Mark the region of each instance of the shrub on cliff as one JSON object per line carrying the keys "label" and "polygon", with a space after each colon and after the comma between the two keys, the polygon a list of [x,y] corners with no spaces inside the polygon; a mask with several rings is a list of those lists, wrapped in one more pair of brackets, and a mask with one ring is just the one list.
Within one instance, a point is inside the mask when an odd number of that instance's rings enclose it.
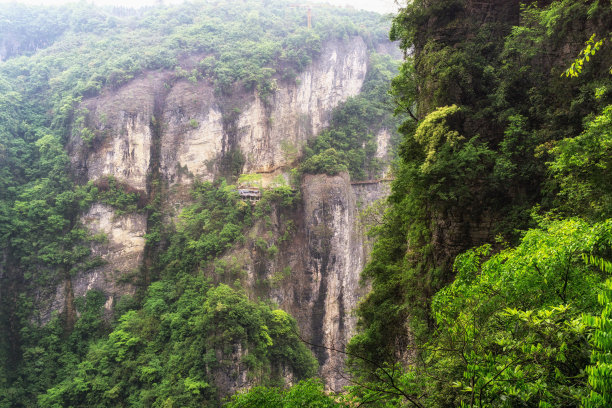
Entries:
{"label": "shrub on cliff", "polygon": [[240,370],[248,370],[251,381],[264,384],[278,382],[286,368],[300,379],[316,373],[316,361],[304,344],[299,340],[295,321],[283,311],[275,310],[264,304],[250,301],[244,292],[222,285],[212,288],[203,277],[184,275],[178,278],[159,281],[151,285],[141,310],[128,312],[121,317],[117,326],[106,339],[101,340],[90,347],[86,357],[63,381],[39,397],[38,402],[41,407],[71,406],[76,407],[144,406],[167,406],[198,407],[209,404],[219,404],[218,395],[228,390],[218,389],[226,375],[228,379],[239,378]]}
{"label": "shrub on cliff", "polygon": [[335,175],[340,172],[344,172],[348,170],[342,158],[341,154],[337,152],[334,148],[330,148],[308,158],[300,167],[302,172],[308,174],[322,174]]}

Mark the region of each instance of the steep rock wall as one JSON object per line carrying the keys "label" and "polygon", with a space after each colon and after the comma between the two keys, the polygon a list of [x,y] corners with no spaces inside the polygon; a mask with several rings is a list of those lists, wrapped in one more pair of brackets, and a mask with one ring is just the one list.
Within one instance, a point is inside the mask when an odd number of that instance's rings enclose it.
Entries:
{"label": "steep rock wall", "polygon": [[[169,78],[170,74],[154,72],[146,74],[134,80],[124,87],[85,101],[82,107],[88,111],[86,123],[87,127],[95,133],[95,139],[90,143],[86,143],[78,136],[73,136],[68,147],[73,167],[82,181],[94,180],[111,175],[136,189],[145,190],[150,167],[152,142],[151,120],[160,120],[154,117],[155,104],[165,92],[164,84]],[[78,132],[73,130],[73,135]]]}
{"label": "steep rock wall", "polygon": [[[80,220],[95,235],[103,235],[105,239],[92,245],[92,255],[100,258],[104,261],[103,265],[90,271],[81,271],[71,279],[70,285],[62,284],[58,285],[50,304],[42,309],[41,322],[49,321],[52,311],[63,310],[66,298],[84,296],[89,290],[96,289],[104,292],[107,296],[107,301],[105,305],[106,312],[110,313],[114,302],[123,295],[135,293],[133,287],[126,278],[137,273],[143,259],[147,221],[145,214],[129,214],[117,215],[114,209],[107,205],[96,203],[90,208],[88,212],[82,215]],[[71,289],[72,294],[65,293]]]}
{"label": "steep rock wall", "polygon": [[[153,157],[159,157],[160,176],[171,185],[189,185],[194,178],[211,179],[222,174],[221,161],[231,148],[239,148],[245,160],[243,171],[265,171],[291,164],[295,157],[286,153],[289,147],[299,150],[306,140],[327,125],[332,109],[347,98],[358,94],[367,72],[367,50],[364,41],[359,36],[346,41],[332,41],[325,44],[319,57],[299,77],[294,84],[280,84],[279,89],[266,102],[253,93],[228,100],[216,97],[212,85],[204,80],[193,83],[182,79],[172,84],[172,74],[165,72],[149,72],[117,90],[110,90],[83,103],[87,113],[86,127],[95,134],[94,140],[87,143],[78,136],[73,136],[69,148],[73,167],[83,182],[113,176],[136,190],[147,190]],[[153,128],[160,122],[162,131],[157,147],[153,142]],[[165,198],[177,209],[181,207],[181,201],[170,195]],[[122,265],[106,257],[109,267],[122,271]]]}
{"label": "steep rock wall", "polygon": [[367,70],[367,52],[365,44],[360,37],[355,37],[346,42],[333,41],[326,43],[320,55],[311,66],[299,75],[295,84],[279,84],[279,89],[265,100],[253,93],[228,100],[216,100],[211,86],[205,83],[191,84],[185,80],[174,86],[167,97],[164,112],[164,122],[168,127],[163,137],[161,151],[161,167],[164,174],[171,183],[189,181],[196,177],[212,179],[221,172],[220,159],[232,149],[239,149],[244,159],[243,173],[268,172],[291,163],[295,158],[287,150],[299,150],[306,141],[327,125],[332,109],[349,97],[358,94],[364,81]]}
{"label": "steep rock wall", "polygon": [[363,293],[359,285],[359,274],[364,265],[363,241],[362,234],[358,227],[356,200],[347,174],[331,177],[325,175],[305,176],[302,187],[304,202],[305,230],[307,246],[307,268],[305,272],[309,282],[309,294],[304,305],[309,312],[311,342],[325,347],[314,350],[321,366],[320,373],[327,381],[327,386],[336,391],[347,384],[342,371],[344,355],[330,350],[335,349],[342,350],[354,332],[355,318],[351,313]]}
{"label": "steep rock wall", "polygon": [[[338,392],[348,383],[344,371],[344,348],[354,333],[356,318],[352,312],[360,299],[368,289],[360,284],[360,274],[368,257],[371,244],[365,238],[359,215],[360,208],[358,200],[363,208],[388,193],[388,183],[374,183],[367,185],[352,185],[347,173],[335,176],[319,175],[307,175],[302,179],[301,189],[302,201],[293,208],[274,207],[267,221],[258,221],[247,235],[246,242],[226,254],[210,274],[220,281],[227,283],[240,279],[253,298],[266,298],[272,300],[297,319],[302,337],[311,345],[320,365],[320,377],[325,378],[327,387]],[[271,257],[257,242],[263,240],[269,245],[278,245],[278,256]],[[289,224],[294,231],[286,242],[282,238]]]}
{"label": "steep rock wall", "polygon": [[[151,176],[154,167],[165,187],[162,204],[168,220],[189,202],[188,188],[195,178],[211,180],[224,174],[223,160],[229,153],[238,151],[242,156],[242,173],[259,172],[270,177],[293,165],[304,143],[328,124],[333,108],[348,98],[359,93],[367,72],[367,48],[362,38],[355,37],[345,41],[332,41],[325,44],[319,57],[292,83],[280,83],[276,92],[264,100],[254,93],[225,97],[216,95],[212,84],[203,79],[195,83],[175,78],[170,72],[149,72],[120,88],[85,101],[82,106],[86,111],[85,125],[96,137],[86,142],[74,130],[69,149],[73,167],[82,182],[113,176],[133,189],[151,193]],[[347,175],[333,176],[305,176],[302,187],[303,203],[290,215],[295,225],[292,236],[275,259],[264,258],[252,244],[229,255],[228,259],[247,274],[246,285],[253,296],[270,298],[295,317],[304,336],[312,343],[341,350],[352,334],[356,322],[351,313],[363,291],[357,282],[368,252],[357,219],[357,201],[374,201],[376,192],[358,199]],[[100,255],[107,264],[74,277],[71,285],[74,296],[81,296],[90,288],[102,289],[108,296],[108,307],[123,294],[133,293],[134,289],[128,282],[130,273],[143,264],[146,215],[129,213],[118,218],[110,207],[96,203],[80,220],[94,232],[108,235],[108,242],[94,245],[94,254]],[[329,387],[337,390],[346,383],[341,372],[344,355],[314,348]],[[61,299],[67,297],[70,286],[58,285],[53,310],[62,310]],[[377,154],[381,159],[387,156],[388,132],[381,132],[379,138],[382,145]],[[283,270],[291,270],[291,277],[272,285],[261,285],[262,280],[274,280]],[[223,380],[220,388],[231,390],[248,382]],[[245,374],[228,372],[227,378],[243,378]],[[262,228],[260,224],[251,233],[255,238]]]}

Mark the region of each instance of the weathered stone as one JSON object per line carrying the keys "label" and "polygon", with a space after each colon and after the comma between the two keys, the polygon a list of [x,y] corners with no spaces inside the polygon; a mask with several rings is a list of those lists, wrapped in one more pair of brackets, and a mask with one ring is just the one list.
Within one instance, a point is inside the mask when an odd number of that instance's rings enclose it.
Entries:
{"label": "weathered stone", "polygon": [[[278,176],[287,177],[286,170],[295,164],[306,141],[328,125],[333,109],[348,98],[358,94],[365,79],[368,61],[366,45],[359,36],[345,41],[332,41],[325,43],[320,55],[294,82],[278,82],[278,89],[264,100],[254,92],[226,97],[216,96],[213,85],[204,79],[195,83],[174,77],[168,72],[149,72],[116,90],[106,90],[102,95],[85,101],[82,106],[88,110],[85,125],[95,133],[95,139],[87,143],[75,135],[69,145],[72,165],[83,182],[112,175],[131,188],[152,194],[150,179],[154,165],[165,185],[162,206],[166,222],[173,222],[180,209],[189,203],[188,186],[196,179],[211,180],[224,174],[221,162],[229,151],[239,151],[244,160],[243,173],[261,173],[263,185],[268,185]],[[245,244],[237,246],[224,257],[230,269],[227,275],[211,274],[214,279],[231,283],[240,278],[252,298],[269,298],[295,317],[305,338],[312,343],[342,350],[353,333],[356,322],[352,312],[365,289],[359,286],[359,276],[368,253],[357,215],[359,201],[364,206],[387,193],[384,187],[352,187],[347,174],[336,176],[306,176],[302,183],[303,202],[287,214],[274,208],[269,227],[261,220],[253,227]],[[74,296],[83,296],[88,289],[102,289],[107,295],[109,309],[118,297],[135,291],[125,277],[143,263],[147,217],[143,214],[128,214],[118,217],[110,207],[96,203],[81,220],[94,233],[103,232],[109,242],[93,246],[93,252],[107,262],[104,266],[77,275],[72,281]],[[219,389],[226,394],[252,385],[241,362],[242,350],[236,348],[223,372],[214,373]],[[321,374],[331,389],[338,390],[347,383],[342,372],[344,355],[314,347],[321,366]],[[273,230],[279,239],[282,219],[290,218],[294,224],[290,239],[281,245],[278,257],[264,256],[254,245],[255,238]],[[379,147],[376,154],[384,162],[388,156],[389,132],[383,130],[377,136]],[[59,284],[51,310],[62,310],[67,285]],[[293,374],[280,366],[287,383],[294,382]],[[285,271],[290,271],[290,278],[282,278]]]}
{"label": "weathered stone", "polygon": [[[327,125],[333,108],[350,97],[358,94],[364,81],[367,70],[367,56],[365,43],[359,36],[345,42],[334,41],[326,43],[320,55],[292,84],[281,83],[277,91],[264,100],[254,93],[228,101],[216,101],[211,85],[201,81],[195,85],[184,80],[174,86],[167,97],[164,112],[164,123],[168,126],[162,141],[161,162],[162,172],[171,183],[189,181],[194,177],[212,179],[219,174],[219,160],[230,144],[239,149],[245,160],[243,173],[269,172],[276,168],[292,164],[296,157],[289,151],[300,151],[305,142]],[[229,135],[223,121],[232,121],[236,134]]]}
{"label": "weathered stone", "polygon": [[[105,305],[106,312],[110,313],[113,303],[118,300],[121,296],[134,293],[134,288],[128,275],[136,273],[142,263],[145,244],[146,218],[145,214],[126,214],[117,216],[112,208],[103,204],[97,203],[92,205],[88,212],[81,216],[81,221],[93,235],[104,235],[104,241],[92,244],[92,255],[103,259],[105,264],[92,270],[78,272],[72,279],[72,289],[74,297],[85,296],[88,290],[97,289],[107,294],[107,301]],[[42,322],[47,322],[53,310],[63,310],[66,286],[62,283],[58,285],[52,300],[42,312]]]}

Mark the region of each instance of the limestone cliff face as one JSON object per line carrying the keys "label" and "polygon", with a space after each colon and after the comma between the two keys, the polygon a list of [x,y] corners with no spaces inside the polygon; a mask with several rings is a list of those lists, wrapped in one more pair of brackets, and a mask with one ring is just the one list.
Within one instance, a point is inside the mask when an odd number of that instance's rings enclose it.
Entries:
{"label": "limestone cliff face", "polygon": [[[92,245],[92,256],[102,258],[103,265],[87,272],[79,272],[68,284],[64,283],[58,285],[50,304],[42,310],[41,322],[49,321],[52,311],[62,310],[67,299],[84,296],[90,290],[94,289],[102,291],[107,295],[107,301],[105,305],[106,312],[110,314],[114,301],[119,299],[121,295],[133,294],[134,290],[127,277],[136,274],[143,260],[147,222],[145,214],[132,214],[116,215],[115,210],[107,205],[96,203],[86,213],[82,215],[80,221],[89,228],[93,235],[100,236],[102,240]],[[69,289],[73,293],[66,293]]]}
{"label": "limestone cliff face", "polygon": [[348,175],[330,177],[325,175],[305,176],[302,188],[304,199],[305,231],[307,239],[307,268],[305,272],[309,278],[310,288],[307,303],[303,305],[311,313],[310,326],[311,343],[324,345],[327,349],[320,348],[315,351],[321,367],[321,374],[326,380],[329,387],[336,390],[347,384],[342,373],[344,355],[328,349],[337,349],[342,350],[354,332],[355,320],[351,313],[362,293],[359,284],[359,273],[364,266],[363,237],[357,223],[357,212],[355,195],[351,187]]}
{"label": "limestone cliff face", "polygon": [[[276,92],[264,99],[253,93],[224,97],[216,96],[213,85],[203,79],[195,83],[175,78],[172,72],[149,72],[116,90],[108,90],[98,97],[84,101],[82,107],[87,119],[82,124],[95,136],[85,143],[75,125],[69,149],[73,167],[82,182],[113,176],[134,190],[153,195],[151,176],[155,172],[164,186],[163,205],[168,221],[191,199],[185,193],[195,178],[211,180],[226,174],[228,158],[238,155],[241,173],[261,173],[265,183],[294,165],[305,142],[327,126],[333,109],[349,97],[358,94],[365,79],[368,59],[366,45],[359,36],[345,41],[332,41],[325,44],[319,57],[292,83],[279,82]],[[275,224],[282,224],[281,219],[291,219],[294,227],[290,239],[283,244],[278,256],[273,259],[262,257],[252,242],[263,232],[261,222],[250,231],[251,241],[226,256],[228,262],[247,274],[245,284],[254,297],[268,297],[297,318],[302,334],[311,342],[330,348],[342,349],[353,333],[355,318],[350,314],[364,290],[359,287],[359,275],[367,256],[367,250],[358,221],[358,203],[368,203],[385,194],[385,190],[367,189],[351,185],[348,175],[331,176],[305,176],[301,187],[303,200],[291,214],[282,214],[276,209]],[[142,263],[145,249],[146,215],[142,213],[116,215],[112,208],[96,203],[80,220],[94,233],[105,233],[108,241],[93,245],[93,252],[106,262],[103,266],[77,276],[70,283],[58,285],[54,303],[49,310],[62,310],[61,299],[70,298],[69,289],[76,297],[95,287],[108,295],[108,308],[122,295],[134,292],[127,279]],[[315,352],[321,365],[321,374],[327,381],[329,387],[336,390],[346,383],[342,375],[343,355],[316,348]],[[237,373],[229,373],[220,388],[232,390],[249,384],[242,380],[232,383],[229,378],[243,379],[244,375],[237,361]],[[388,132],[380,132],[377,156],[382,159],[387,156]]]}
{"label": "limestone cliff face", "polygon": [[[338,392],[348,383],[344,369],[344,356],[342,352],[355,331],[356,319],[352,312],[357,303],[369,288],[360,285],[359,278],[368,256],[371,244],[365,237],[359,214],[360,209],[387,195],[389,184],[377,182],[360,184],[351,183],[348,173],[335,176],[319,175],[306,175],[302,181],[301,187],[302,201],[293,208],[274,208],[268,222],[258,222],[247,235],[246,243],[236,247],[222,258],[221,263],[211,275],[228,284],[239,278],[235,271],[243,271],[242,281],[254,298],[269,298],[295,317],[305,340],[314,345],[313,350],[320,364],[320,376],[325,378],[327,387]],[[258,239],[265,239],[269,245],[277,245],[280,256],[271,257],[254,242]],[[294,231],[288,241],[281,239],[290,224]]]}
{"label": "limestone cliff face", "polygon": [[359,36],[344,42],[332,41],[325,44],[319,57],[291,84],[279,83],[277,92],[263,100],[254,93],[228,98],[216,97],[212,85],[204,80],[194,83],[184,80],[173,82],[172,73],[149,73],[131,82],[117,91],[110,91],[84,102],[87,112],[87,125],[97,135],[91,148],[78,137],[74,137],[70,146],[73,164],[83,179],[92,180],[112,174],[136,189],[145,189],[147,176],[151,162],[152,146],[151,121],[156,120],[163,124],[159,150],[160,171],[169,183],[189,183],[193,178],[212,179],[222,173],[221,160],[231,149],[239,149],[244,161],[242,172],[269,172],[292,163],[305,142],[327,125],[332,109],[349,97],[359,93],[367,71],[367,52],[365,43]]}
{"label": "limestone cliff face", "polygon": [[216,100],[211,85],[182,82],[173,87],[166,99],[164,122],[168,127],[162,139],[161,154],[161,167],[164,174],[171,183],[188,181],[196,177],[211,179],[222,172],[221,163],[223,156],[233,149],[238,149],[244,160],[243,173],[270,172],[290,164],[295,158],[295,151],[299,151],[306,140],[319,132],[328,122],[332,109],[349,97],[359,93],[367,71],[367,56],[365,43],[359,36],[346,42],[332,41],[325,45],[319,58],[306,70],[300,74],[295,84],[279,84],[279,89],[265,100],[259,97],[255,93],[228,100]]}
{"label": "limestone cliff face", "polygon": [[129,85],[84,102],[83,108],[87,110],[87,126],[97,135],[89,146],[78,135],[72,138],[69,148],[73,167],[84,181],[97,179],[111,175],[136,189],[145,190],[151,159],[152,140],[151,121],[155,120],[154,109],[164,89],[164,79],[169,78],[169,74],[157,73],[148,73],[132,81]]}
{"label": "limestone cliff face", "polygon": [[[80,138],[76,128],[69,148],[73,167],[83,182],[112,175],[135,190],[147,191],[153,159],[158,160],[162,179],[170,185],[189,185],[194,178],[211,179],[223,174],[223,158],[233,149],[238,149],[244,160],[242,172],[264,171],[273,176],[275,170],[291,164],[308,138],[313,136],[327,124],[333,107],[359,92],[367,71],[367,51],[364,41],[358,36],[344,42],[334,41],[326,43],[319,57],[291,84],[279,84],[279,89],[265,101],[254,94],[240,95],[230,100],[216,97],[212,85],[204,80],[194,84],[185,80],[173,81],[172,73],[149,72],[117,90],[110,90],[83,103],[83,111],[87,112],[85,125],[96,136],[88,144]],[[108,256],[103,256],[109,268],[124,272],[123,264]],[[171,207],[180,207],[186,200],[169,195],[166,199]],[[160,135],[153,135],[155,129],[161,129]]]}

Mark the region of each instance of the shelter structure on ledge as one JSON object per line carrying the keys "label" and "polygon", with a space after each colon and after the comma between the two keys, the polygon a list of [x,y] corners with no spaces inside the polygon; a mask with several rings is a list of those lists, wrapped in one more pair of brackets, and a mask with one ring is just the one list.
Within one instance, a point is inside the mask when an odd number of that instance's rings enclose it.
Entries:
{"label": "shelter structure on ledge", "polygon": [[241,198],[254,202],[259,201],[261,198],[261,193],[260,189],[256,188],[238,188],[238,192]]}

